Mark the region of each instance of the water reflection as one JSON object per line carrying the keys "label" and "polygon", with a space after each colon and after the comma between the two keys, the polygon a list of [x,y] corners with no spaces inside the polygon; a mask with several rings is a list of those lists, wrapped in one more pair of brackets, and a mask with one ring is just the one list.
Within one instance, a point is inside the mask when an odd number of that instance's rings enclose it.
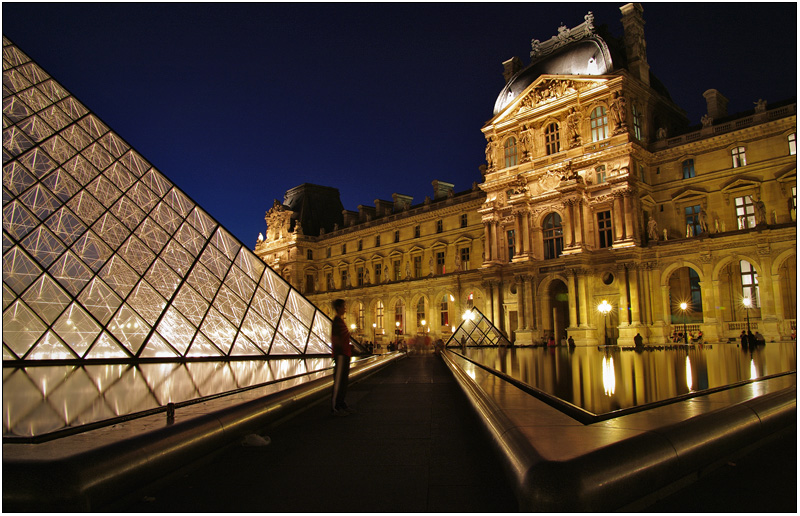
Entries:
{"label": "water reflection", "polygon": [[663,401],[671,398],[796,370],[796,345],[792,343],[771,343],[752,350],[742,349],[732,344],[648,347],[640,349],[612,347],[498,348],[467,348],[466,355],[469,359],[507,375],[529,386],[596,414],[604,414],[614,411]]}
{"label": "water reflection", "polygon": [[18,368],[3,367],[3,437],[31,437],[163,407],[168,403],[182,403],[326,369],[331,366],[331,358],[319,357],[305,359],[253,360],[213,362],[162,363],[95,365],[67,365]]}

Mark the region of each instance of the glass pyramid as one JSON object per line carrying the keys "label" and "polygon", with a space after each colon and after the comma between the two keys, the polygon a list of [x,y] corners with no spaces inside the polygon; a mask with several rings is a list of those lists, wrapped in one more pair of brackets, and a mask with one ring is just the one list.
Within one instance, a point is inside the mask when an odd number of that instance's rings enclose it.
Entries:
{"label": "glass pyramid", "polygon": [[328,354],[331,320],[289,285],[4,36],[3,49],[3,361],[119,359],[205,357],[253,357]]}
{"label": "glass pyramid", "polygon": [[500,345],[509,346],[510,342],[477,308],[473,308],[466,312],[462,322],[446,343],[446,347],[456,347],[461,346],[462,337],[464,338],[467,346],[496,346]]}

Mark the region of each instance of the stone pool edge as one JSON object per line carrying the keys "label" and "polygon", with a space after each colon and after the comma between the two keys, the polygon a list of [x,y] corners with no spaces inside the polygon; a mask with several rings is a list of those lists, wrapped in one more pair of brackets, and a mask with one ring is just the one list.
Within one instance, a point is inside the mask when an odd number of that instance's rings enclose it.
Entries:
{"label": "stone pool edge", "polygon": [[781,376],[595,423],[583,424],[468,361],[449,349],[441,355],[487,431],[513,486],[521,512],[602,512],[639,510],[659,492],[689,481],[740,451],[796,427],[796,374]]}

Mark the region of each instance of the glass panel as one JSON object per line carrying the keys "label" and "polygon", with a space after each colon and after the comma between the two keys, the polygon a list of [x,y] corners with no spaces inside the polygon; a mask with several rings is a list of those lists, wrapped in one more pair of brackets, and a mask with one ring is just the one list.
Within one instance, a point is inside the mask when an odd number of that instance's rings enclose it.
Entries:
{"label": "glass panel", "polygon": [[270,297],[263,289],[259,288],[251,302],[252,307],[273,326],[277,325],[277,322],[280,316],[283,307]]}
{"label": "glass panel", "polygon": [[40,220],[44,220],[53,212],[60,207],[61,203],[52,194],[48,192],[46,188],[40,184],[38,184],[24,193],[19,198],[25,206],[31,210]]}
{"label": "glass panel", "polygon": [[171,240],[161,254],[161,258],[175,271],[177,272],[180,277],[184,277],[193,263],[193,257],[179,244],[175,240]]}
{"label": "glass panel", "polygon": [[124,225],[110,213],[106,212],[92,227],[93,231],[101,237],[103,241],[114,249],[118,248],[131,234]]}
{"label": "glass panel", "polygon": [[8,285],[12,289],[19,295],[41,274],[42,270],[39,266],[17,247],[3,256],[3,283]]}
{"label": "glass panel", "polygon": [[124,155],[120,159],[127,168],[129,170],[138,177],[140,177],[149,170],[150,166],[148,162],[142,158],[139,154],[132,150],[130,150]]}
{"label": "glass panel", "polygon": [[180,283],[180,279],[166,264],[163,260],[157,258],[145,276],[145,278],[150,284],[155,286],[159,293],[161,293],[165,298],[169,299],[175,291]]}
{"label": "glass panel", "polygon": [[82,152],[82,153],[97,169],[102,171],[108,167],[114,160],[113,156],[98,143],[94,143]]}
{"label": "glass panel", "polygon": [[34,146],[34,142],[23,132],[15,126],[3,130],[3,146],[10,152],[12,156],[16,156],[24,152]]}
{"label": "glass panel", "polygon": [[214,307],[218,310],[230,321],[238,326],[243,318],[246,309],[246,305],[228,288],[224,285],[222,285],[213,304]]}
{"label": "glass panel", "polygon": [[212,307],[209,311],[201,327],[204,334],[222,350],[227,353],[231,346],[236,333],[236,329],[222,317],[220,313]]}
{"label": "glass panel", "polygon": [[34,344],[47,328],[22,301],[18,300],[3,313],[3,343],[18,357],[22,357]]}
{"label": "glass panel", "polygon": [[62,164],[70,160],[77,152],[59,135],[56,135],[41,143],[41,147],[47,152],[49,156],[53,158],[57,163]]}
{"label": "glass panel", "polygon": [[80,185],[73,179],[69,173],[62,169],[58,169],[43,179],[43,183],[63,202],[65,202],[73,196],[80,189]]}
{"label": "glass panel", "polygon": [[235,261],[236,265],[242,270],[254,281],[258,282],[266,266],[264,262],[246,248],[242,247],[239,252]]}
{"label": "glass panel", "polygon": [[181,218],[168,205],[161,201],[153,210],[150,215],[157,223],[169,233],[173,234],[181,224]]}
{"label": "glass panel", "polygon": [[48,324],[52,324],[72,299],[61,287],[47,275],[42,275],[25,293],[22,297],[31,309]]}
{"label": "glass panel", "polygon": [[226,231],[221,227],[219,227],[210,241],[231,260],[233,260],[242,246]]}
{"label": "glass panel", "polygon": [[117,158],[121,157],[124,153],[128,151],[130,147],[118,136],[111,131],[100,138],[99,141],[110,154]]}
{"label": "glass panel", "polygon": [[230,261],[226,259],[223,255],[212,246],[207,246],[200,258],[200,260],[217,278],[222,279],[224,278],[231,263]]}
{"label": "glass panel", "polygon": [[272,347],[270,350],[270,355],[296,355],[301,353],[295,348],[279,333],[277,333]]}
{"label": "glass panel", "polygon": [[189,213],[194,205],[184,194],[175,188],[174,188],[166,195],[165,199],[172,208],[183,217],[186,217]]}
{"label": "glass panel", "polygon": [[110,208],[114,203],[123,193],[112,183],[105,176],[101,175],[96,178],[87,186],[87,190],[99,201],[107,208]]}
{"label": "glass panel", "polygon": [[142,182],[146,184],[159,197],[163,197],[173,186],[169,180],[168,180],[159,172],[152,167],[145,175],[142,179]]}
{"label": "glass panel", "polygon": [[304,298],[295,290],[291,290],[286,305],[290,312],[300,320],[305,326],[310,326],[314,316],[315,308],[309,301]]}
{"label": "glass panel", "polygon": [[263,275],[260,286],[273,296],[279,303],[283,304],[289,291],[289,287],[285,281],[281,278],[270,268],[266,268],[265,274]]}
{"label": "glass panel", "polygon": [[72,303],[55,323],[53,328],[66,344],[79,356],[83,356],[97,336],[100,330],[99,325],[76,303]]}
{"label": "glass panel", "polygon": [[84,186],[87,184],[98,175],[99,171],[81,155],[77,155],[64,164],[63,168],[68,171],[73,178],[79,183]]}
{"label": "glass panel", "polygon": [[21,164],[16,161],[13,161],[3,167],[3,186],[15,195],[18,195],[37,181]]}
{"label": "glass panel", "polygon": [[88,287],[83,291],[79,297],[79,301],[98,319],[102,324],[106,324],[117,309],[121,306],[122,301],[103,281],[96,277],[92,281]]}
{"label": "glass panel", "polygon": [[230,270],[225,280],[225,283],[238,297],[247,302],[251,299],[257,285],[238,268],[234,266]]}
{"label": "glass panel", "polygon": [[49,270],[53,277],[59,281],[73,296],[76,296],[93,275],[89,268],[84,264],[71,252],[67,251],[51,266]]}
{"label": "glass panel", "polygon": [[93,139],[97,139],[108,131],[108,127],[93,114],[90,113],[89,115],[81,119],[77,124],[84,129]]}
{"label": "glass panel", "polygon": [[175,232],[174,238],[184,246],[193,256],[197,256],[205,243],[205,238],[187,223],[184,223],[176,233]]}
{"label": "glass panel", "polygon": [[128,197],[124,196],[110,209],[112,213],[130,229],[133,230],[145,216],[144,212],[137,207]]}
{"label": "glass panel", "polygon": [[60,130],[67,126],[71,121],[67,115],[57,106],[51,106],[38,113],[48,124],[56,130]]}
{"label": "glass panel", "polygon": [[[44,94],[35,87],[31,87],[22,91],[17,94],[19,98],[23,100],[33,111],[38,111],[47,107],[52,104],[51,100],[47,98]],[[24,70],[20,69],[30,81],[31,77],[26,74]]]}
{"label": "glass panel", "polygon": [[38,142],[53,135],[54,133],[53,129],[48,125],[47,125],[43,119],[37,116],[33,116],[17,124],[34,142]]}
{"label": "glass panel", "polygon": [[104,279],[106,283],[114,289],[116,293],[122,297],[126,297],[140,277],[118,256],[113,256],[100,272],[99,276]]}
{"label": "glass panel", "polygon": [[150,218],[146,218],[136,230],[135,233],[150,249],[156,253],[159,253],[169,239],[167,233],[163,231],[157,223]]}
{"label": "glass panel", "polygon": [[103,265],[111,256],[113,252],[99,237],[90,230],[85,233],[71,248],[77,255],[85,263],[97,273]]}
{"label": "glass panel", "polygon": [[12,302],[17,298],[17,295],[3,282],[3,303],[2,307],[4,311],[9,305]]}
{"label": "glass panel", "polygon": [[127,305],[123,304],[119,311],[112,321],[108,328],[115,337],[134,355],[138,354],[139,349],[151,328],[132,310]]}
{"label": "glass panel", "polygon": [[38,225],[38,219],[18,201],[14,201],[3,207],[3,228],[10,234],[18,240],[22,239],[26,235]]}
{"label": "glass panel", "polygon": [[36,63],[32,62],[28,62],[17,69],[33,84],[37,84],[48,79],[49,77]]}
{"label": "glass panel", "polygon": [[308,337],[309,329],[306,327],[298,320],[286,312],[283,313],[279,326],[279,332],[286,337],[288,341],[292,343],[294,347],[302,351],[305,349],[306,343]]}
{"label": "glass panel", "polygon": [[200,324],[210,304],[204,300],[201,295],[187,284],[184,284],[174,299],[172,304],[190,321],[195,325]]}
{"label": "glass panel", "polygon": [[143,275],[156,256],[135,236],[132,235],[119,249],[118,254],[141,275]]}
{"label": "glass panel", "polygon": [[86,226],[66,207],[63,207],[44,222],[65,244],[70,245],[76,240],[78,236],[86,230]]}
{"label": "glass panel", "polygon": [[208,238],[211,234],[216,224],[205,212],[195,205],[195,208],[187,218],[187,221],[193,225],[198,231]]}
{"label": "glass panel", "polygon": [[200,263],[195,263],[195,264],[188,278],[188,281],[195,290],[201,294],[203,298],[208,301],[212,301],[221,283]]}
{"label": "glass panel", "polygon": [[327,343],[329,343],[331,334],[332,326],[331,320],[326,317],[321,311],[317,311],[315,315],[313,326],[312,328],[314,333]]}
{"label": "glass panel", "polygon": [[233,356],[262,356],[265,354],[244,336],[241,333],[237,338],[231,350],[230,355]]}
{"label": "glass panel", "polygon": [[223,353],[218,349],[206,338],[202,334],[198,334],[188,352],[184,356],[191,357],[200,357],[219,356],[223,356]]}
{"label": "glass panel", "polygon": [[78,358],[72,350],[52,331],[48,331],[39,341],[25,358],[27,360],[65,360]]}
{"label": "glass panel", "polygon": [[23,101],[15,96],[9,97],[3,97],[3,114],[7,116],[12,122],[16,122],[30,116],[33,112]]}
{"label": "glass panel", "polygon": [[126,191],[136,180],[136,179],[121,162],[116,162],[104,171],[104,176],[114,183],[122,192]]}
{"label": "glass panel", "polygon": [[31,86],[30,82],[19,70],[4,70],[3,75],[3,85],[13,93],[23,90]]}
{"label": "glass panel", "polygon": [[157,328],[158,332],[177,350],[182,354],[184,353],[195,334],[196,328],[191,324],[174,308],[169,308]]}
{"label": "glass panel", "polygon": [[107,333],[103,332],[98,340],[86,356],[87,359],[122,359],[129,358],[129,354]]}
{"label": "glass panel", "polygon": [[73,212],[77,215],[88,225],[93,224],[106,209],[86,191],[84,190],[74,196],[67,204]]}
{"label": "glass panel", "polygon": [[175,358],[180,356],[175,350],[171,348],[161,336],[154,332],[143,349],[140,356],[143,358]]}
{"label": "glass panel", "polygon": [[150,284],[143,280],[136,286],[128,299],[128,304],[133,308],[151,325],[155,324],[161,314],[166,306],[166,302]]}
{"label": "glass panel", "polygon": [[315,334],[311,333],[309,337],[308,345],[306,351],[307,354],[319,354],[330,355],[331,351],[331,348],[328,344]]}
{"label": "glass panel", "polygon": [[57,167],[56,163],[44,152],[40,148],[36,148],[27,153],[19,158],[19,162],[23,164],[33,175],[40,178]]}
{"label": "glass panel", "polygon": [[137,182],[134,186],[129,189],[126,194],[134,203],[148,213],[158,202],[158,197],[141,182]]}
{"label": "glass panel", "polygon": [[73,124],[62,130],[59,134],[77,150],[81,150],[88,146],[92,142],[92,138],[77,124]]}
{"label": "glass panel", "polygon": [[251,309],[248,312],[241,326],[241,331],[252,341],[262,349],[265,353],[268,352],[274,333],[274,329]]}

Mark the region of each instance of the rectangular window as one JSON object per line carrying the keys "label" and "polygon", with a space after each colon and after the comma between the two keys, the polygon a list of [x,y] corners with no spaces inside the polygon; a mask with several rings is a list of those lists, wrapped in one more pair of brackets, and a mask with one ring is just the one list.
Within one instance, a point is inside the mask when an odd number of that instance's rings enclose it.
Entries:
{"label": "rectangular window", "polygon": [[348,273],[347,269],[343,269],[341,272],[341,288],[344,289],[348,287]]}
{"label": "rectangular window", "polygon": [[731,150],[732,158],[732,167],[735,168],[742,167],[747,165],[746,161],[745,148],[740,146],[735,148]]}
{"label": "rectangular window", "polygon": [[470,251],[469,247],[465,247],[460,249],[460,258],[461,262],[460,266],[461,270],[469,270],[470,255]]}
{"label": "rectangular window", "polygon": [[752,228],[756,226],[754,204],[752,198],[749,196],[735,198],[735,204],[737,223],[737,229],[743,229]]}
{"label": "rectangular window", "polygon": [[443,231],[443,222],[441,219],[436,221],[436,232],[438,233],[442,233]]}
{"label": "rectangular window", "polygon": [[552,123],[545,129],[545,144],[547,156],[553,154],[560,152],[560,142],[558,125],[556,123]]}
{"label": "rectangular window", "polygon": [[596,175],[596,183],[598,184],[605,183],[606,181],[606,169],[605,165],[601,165],[597,167],[596,167],[595,171]]}
{"label": "rectangular window", "polygon": [[357,245],[357,249],[358,251],[362,251],[363,249],[363,240],[359,239]]}
{"label": "rectangular window", "polygon": [[683,179],[687,179],[695,177],[695,172],[694,163],[693,159],[687,159],[682,162]]}
{"label": "rectangular window", "polygon": [[508,258],[509,262],[513,260],[515,249],[515,231],[510,229],[507,233],[507,238]]}
{"label": "rectangular window", "polygon": [[380,283],[381,281],[381,265],[377,263],[374,267],[375,284],[376,283]]}
{"label": "rectangular window", "polygon": [[326,249],[326,258],[330,258],[331,256],[331,249],[332,248],[328,247]]}
{"label": "rectangular window", "polygon": [[750,263],[745,260],[741,260],[740,263],[742,290],[743,297],[751,299],[752,307],[756,308],[760,308],[760,296],[757,273]]}
{"label": "rectangular window", "polygon": [[309,260],[313,260],[313,252],[310,248],[308,251],[307,249],[307,259]]}
{"label": "rectangular window", "polygon": [[357,316],[358,323],[357,327],[360,329],[363,329],[365,325],[365,313],[364,306],[361,302],[358,305],[358,318]]}
{"label": "rectangular window", "polygon": [[421,278],[422,276],[422,257],[420,256],[414,256],[413,259],[414,277],[417,278]]}
{"label": "rectangular window", "polygon": [[347,253],[347,245],[345,242],[341,247],[341,252],[343,255]]}
{"label": "rectangular window", "polygon": [[384,328],[384,307],[382,302],[378,300],[376,307],[376,324],[377,328]]}
{"label": "rectangular window", "polygon": [[645,168],[643,165],[639,164],[638,169],[639,167],[639,173],[641,182],[647,184],[645,173]]}
{"label": "rectangular window", "polygon": [[461,217],[461,226],[462,228],[466,228],[468,224],[468,219],[467,214],[462,214]]}
{"label": "rectangular window", "polygon": [[793,133],[788,136],[788,140],[789,148],[790,155],[795,155],[797,154],[796,149],[796,133]]}
{"label": "rectangular window", "polygon": [[436,252],[436,274],[446,274],[445,263],[445,252]]}
{"label": "rectangular window", "polygon": [[440,325],[445,328],[449,326],[449,316],[448,301],[446,296],[442,298],[440,306]]}
{"label": "rectangular window", "polygon": [[397,243],[400,241],[399,229],[394,232],[394,242]]}
{"label": "rectangular window", "polygon": [[381,243],[381,240],[380,235],[376,235],[375,240],[375,247],[380,247]]}
{"label": "rectangular window", "polygon": [[358,267],[357,270],[357,282],[358,286],[363,286],[364,284],[364,268],[362,267]]}
{"label": "rectangular window", "polygon": [[689,237],[699,235],[702,231],[701,226],[699,221],[700,205],[696,205],[684,207],[686,228],[686,236]]}
{"label": "rectangular window", "polygon": [[313,293],[315,292],[314,283],[314,275],[312,274],[308,274],[310,275],[306,275],[306,293]]}
{"label": "rectangular window", "polygon": [[335,289],[334,285],[333,274],[331,273],[327,273],[326,276],[326,282],[327,288],[329,291]]}
{"label": "rectangular window", "polygon": [[792,186],[792,196],[790,200],[790,216],[792,221],[796,221],[796,186]]}
{"label": "rectangular window", "polygon": [[613,233],[611,213],[610,211],[597,212],[597,217],[599,237],[599,248],[607,248],[612,246],[613,242]]}
{"label": "rectangular window", "polygon": [[419,225],[416,225],[414,229],[414,236],[415,238],[419,238],[421,234],[421,229]]}
{"label": "rectangular window", "polygon": [[513,136],[505,142],[504,147],[504,151],[505,167],[509,167],[517,165],[517,149],[516,140]]}
{"label": "rectangular window", "polygon": [[590,116],[590,124],[592,141],[596,142],[607,138],[608,117],[605,108],[601,106],[599,106],[593,110]]}
{"label": "rectangular window", "polygon": [[395,281],[398,281],[402,279],[401,276],[401,264],[400,260],[394,260],[393,263],[394,275]]}
{"label": "rectangular window", "polygon": [[632,105],[632,109],[634,128],[634,134],[637,140],[642,140],[642,132],[641,115],[638,110],[635,104]]}

